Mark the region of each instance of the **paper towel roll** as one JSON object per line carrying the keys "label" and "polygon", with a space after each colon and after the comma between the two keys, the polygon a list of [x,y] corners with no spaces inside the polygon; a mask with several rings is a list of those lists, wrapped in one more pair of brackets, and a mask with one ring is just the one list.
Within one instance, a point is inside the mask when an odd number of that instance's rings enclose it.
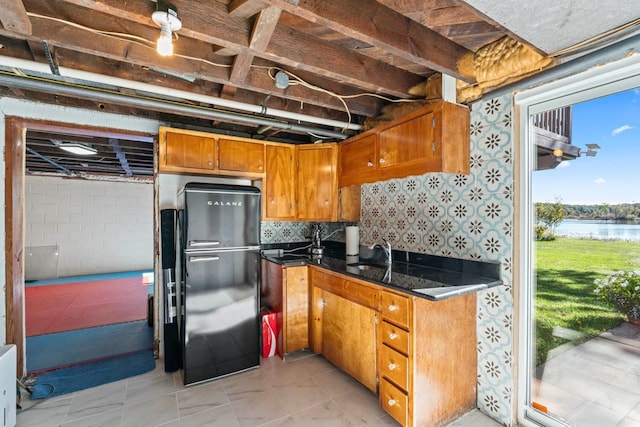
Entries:
{"label": "paper towel roll", "polygon": [[346,255],[350,256],[351,255],[359,255],[359,226],[346,226]]}

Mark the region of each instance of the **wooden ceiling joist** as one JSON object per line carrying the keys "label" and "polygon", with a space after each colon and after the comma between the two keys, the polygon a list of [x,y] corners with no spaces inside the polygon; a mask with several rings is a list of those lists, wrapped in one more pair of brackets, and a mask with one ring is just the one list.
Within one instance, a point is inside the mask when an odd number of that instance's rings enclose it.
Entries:
{"label": "wooden ceiling joist", "polygon": [[328,28],[383,49],[394,55],[411,61],[471,83],[474,82],[474,76],[464,67],[460,67],[459,61],[472,53],[468,50],[437,33],[394,11],[373,0],[364,0],[356,12],[352,7],[353,3],[346,0],[334,0],[326,2],[303,0],[292,2],[285,0],[263,0],[264,2],[310,21],[319,23]]}
{"label": "wooden ceiling joist", "polygon": [[[281,11],[280,9],[273,7],[267,7],[259,12],[256,18],[249,45],[250,48],[255,51],[264,51],[266,48],[276,27]],[[222,95],[229,97],[235,95],[236,89],[244,84],[251,69],[251,65],[254,59],[254,55],[248,52],[242,52],[235,58],[229,79],[231,85],[225,85],[222,91]]]}
{"label": "wooden ceiling joist", "polygon": [[[185,38],[190,38],[218,46],[231,49],[235,52],[246,52],[282,65],[311,72],[324,77],[355,86],[364,90],[407,99],[409,89],[422,81],[420,77],[339,46],[309,36],[294,29],[278,26],[274,31],[269,44],[264,52],[255,51],[249,47],[253,26],[251,20],[236,18],[228,14],[227,5],[215,1],[201,2],[191,2],[182,0],[174,2],[179,11],[182,21],[187,23],[179,33],[181,37],[175,48],[177,53],[186,52],[191,56],[207,55],[211,50],[201,48],[197,49],[181,50]],[[117,18],[116,28],[122,27],[122,2],[115,0],[96,2],[85,0],[67,0],[56,3],[56,7],[37,0],[25,0],[30,10],[41,10],[63,18],[72,14],[77,21],[86,20],[86,8],[98,8],[100,12],[105,13]],[[140,24],[150,26],[155,30],[155,26],[150,20],[150,6],[144,7],[144,2],[127,3],[126,17]],[[69,10],[60,6],[73,6],[77,8],[76,4],[81,4],[85,12]],[[103,21],[104,17],[92,19],[97,23]]]}
{"label": "wooden ceiling joist", "polygon": [[27,13],[24,5],[21,0],[0,0],[0,22],[7,31],[30,35],[32,32],[32,25]]}

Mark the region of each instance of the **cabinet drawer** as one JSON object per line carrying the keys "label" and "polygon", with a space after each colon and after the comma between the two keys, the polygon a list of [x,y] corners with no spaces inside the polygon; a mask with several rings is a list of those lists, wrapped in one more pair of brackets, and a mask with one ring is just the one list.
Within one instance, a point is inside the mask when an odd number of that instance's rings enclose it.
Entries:
{"label": "cabinet drawer", "polygon": [[387,345],[407,355],[409,351],[409,333],[402,329],[385,321],[382,321],[381,326],[382,342]]}
{"label": "cabinet drawer", "polygon": [[403,426],[407,425],[408,417],[407,409],[408,407],[408,400],[407,395],[383,378],[380,383],[380,401],[382,408],[401,424]]}
{"label": "cabinet drawer", "polygon": [[335,276],[327,274],[316,268],[312,268],[311,271],[311,276],[312,284],[323,289],[328,290],[334,293],[342,296],[344,293],[344,284],[345,280]]}
{"label": "cabinet drawer", "polygon": [[407,297],[384,291],[382,294],[380,311],[381,311],[383,317],[391,322],[404,327],[409,328],[409,298]]}
{"label": "cabinet drawer", "polygon": [[385,345],[382,345],[380,353],[380,369],[382,376],[387,378],[407,392],[409,383],[408,378],[408,358],[400,353]]}
{"label": "cabinet drawer", "polygon": [[365,306],[377,311],[379,303],[379,292],[377,289],[355,282],[344,280],[344,292],[347,299]]}

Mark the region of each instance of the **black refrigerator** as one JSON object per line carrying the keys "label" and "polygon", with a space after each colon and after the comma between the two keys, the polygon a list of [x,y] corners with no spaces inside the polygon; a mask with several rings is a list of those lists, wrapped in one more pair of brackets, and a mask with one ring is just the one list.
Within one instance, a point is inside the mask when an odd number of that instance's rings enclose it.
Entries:
{"label": "black refrigerator", "polygon": [[259,366],[259,305],[260,255],[259,244],[261,212],[260,207],[260,191],[257,187],[214,184],[188,183],[178,195],[178,222],[180,255],[178,256],[180,325],[183,377],[185,386],[197,383]]}

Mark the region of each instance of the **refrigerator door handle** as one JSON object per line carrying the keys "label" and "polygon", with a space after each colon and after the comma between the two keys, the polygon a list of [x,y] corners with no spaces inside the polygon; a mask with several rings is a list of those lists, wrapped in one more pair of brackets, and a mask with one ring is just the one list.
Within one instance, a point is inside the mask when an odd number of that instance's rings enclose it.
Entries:
{"label": "refrigerator door handle", "polygon": [[187,243],[189,247],[194,247],[213,246],[218,246],[220,245],[220,241],[212,240],[191,240]]}
{"label": "refrigerator door handle", "polygon": [[188,262],[198,262],[215,261],[219,260],[219,256],[192,256],[188,257]]}

